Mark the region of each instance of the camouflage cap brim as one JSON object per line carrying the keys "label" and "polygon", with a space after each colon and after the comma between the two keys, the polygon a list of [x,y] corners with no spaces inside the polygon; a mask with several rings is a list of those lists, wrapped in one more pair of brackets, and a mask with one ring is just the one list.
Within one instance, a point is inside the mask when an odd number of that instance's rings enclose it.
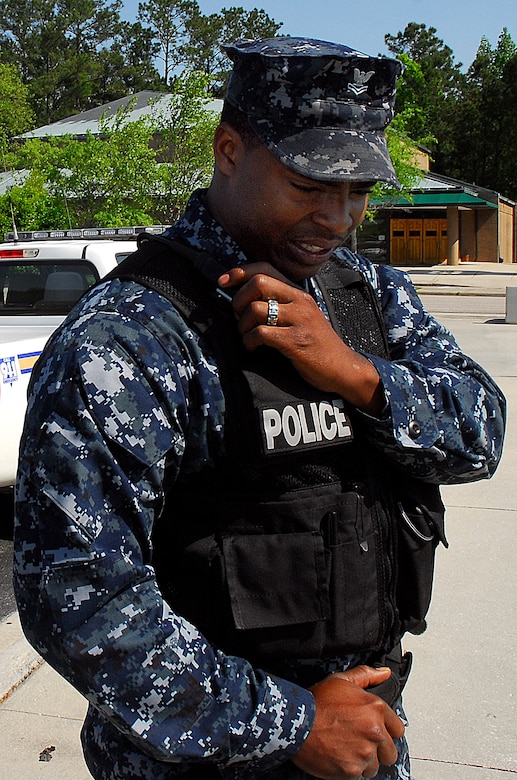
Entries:
{"label": "camouflage cap brim", "polygon": [[285,136],[277,124],[274,128],[267,120],[248,117],[250,125],[272,153],[283,163],[296,172],[306,177],[322,181],[337,182],[345,180],[354,181],[383,182],[397,189],[402,189],[390,158],[384,133],[324,127],[313,127],[293,133],[291,128],[285,128]]}

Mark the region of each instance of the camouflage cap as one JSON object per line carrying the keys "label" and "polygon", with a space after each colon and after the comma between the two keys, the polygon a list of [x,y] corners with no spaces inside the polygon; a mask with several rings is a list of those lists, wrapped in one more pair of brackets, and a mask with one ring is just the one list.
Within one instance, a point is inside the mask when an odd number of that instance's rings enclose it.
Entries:
{"label": "camouflage cap", "polygon": [[226,99],[229,104],[245,113],[252,128],[271,151],[285,164],[302,175],[322,181],[381,181],[400,187],[387,148],[384,130],[392,119],[397,78],[403,69],[399,61],[383,57],[372,57],[343,45],[306,38],[280,37],[261,40],[243,40],[222,46],[234,64],[228,82]]}

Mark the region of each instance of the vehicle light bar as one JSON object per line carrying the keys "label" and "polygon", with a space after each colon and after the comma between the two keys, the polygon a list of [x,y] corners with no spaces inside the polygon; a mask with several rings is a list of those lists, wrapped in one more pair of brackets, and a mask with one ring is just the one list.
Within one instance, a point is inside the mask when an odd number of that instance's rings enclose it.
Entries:
{"label": "vehicle light bar", "polygon": [[168,226],[156,225],[150,226],[134,226],[115,228],[91,228],[59,230],[18,231],[16,237],[14,232],[9,232],[4,235],[4,241],[38,241],[68,239],[104,239],[108,238],[117,239],[123,239],[134,238],[139,234],[145,232],[157,234],[163,232]]}

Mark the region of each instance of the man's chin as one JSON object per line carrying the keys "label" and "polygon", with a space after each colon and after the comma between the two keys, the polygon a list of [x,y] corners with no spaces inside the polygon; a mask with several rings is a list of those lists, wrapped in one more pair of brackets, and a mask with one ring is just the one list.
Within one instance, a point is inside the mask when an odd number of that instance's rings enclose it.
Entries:
{"label": "man's chin", "polygon": [[328,261],[335,251],[335,247],[329,248],[324,251],[316,252],[307,251],[301,243],[291,242],[288,251],[282,258],[279,258],[279,263],[283,263],[289,270],[288,274],[290,278],[298,280],[313,276],[319,272]]}
{"label": "man's chin", "polygon": [[273,261],[273,265],[284,275],[293,282],[299,284],[305,279],[316,275],[328,261],[329,257],[325,257],[321,262],[315,263],[316,262],[303,263],[298,260],[284,258]]}

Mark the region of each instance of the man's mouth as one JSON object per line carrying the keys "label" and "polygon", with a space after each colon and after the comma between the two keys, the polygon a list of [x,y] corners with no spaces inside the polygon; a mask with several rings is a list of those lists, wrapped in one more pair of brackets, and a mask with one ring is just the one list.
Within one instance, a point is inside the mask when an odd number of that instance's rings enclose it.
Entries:
{"label": "man's mouth", "polygon": [[305,251],[315,255],[327,253],[328,249],[314,244],[300,243],[300,247]]}
{"label": "man's mouth", "polygon": [[293,243],[294,247],[303,253],[319,259],[329,256],[334,252],[337,247],[335,243],[329,244],[314,243],[302,241],[298,241]]}
{"label": "man's mouth", "polygon": [[291,267],[288,275],[294,279],[304,278],[317,272],[329,259],[333,253],[343,242],[316,238],[313,240],[290,239],[284,246],[284,251],[282,257],[281,267],[285,266],[286,262]]}

